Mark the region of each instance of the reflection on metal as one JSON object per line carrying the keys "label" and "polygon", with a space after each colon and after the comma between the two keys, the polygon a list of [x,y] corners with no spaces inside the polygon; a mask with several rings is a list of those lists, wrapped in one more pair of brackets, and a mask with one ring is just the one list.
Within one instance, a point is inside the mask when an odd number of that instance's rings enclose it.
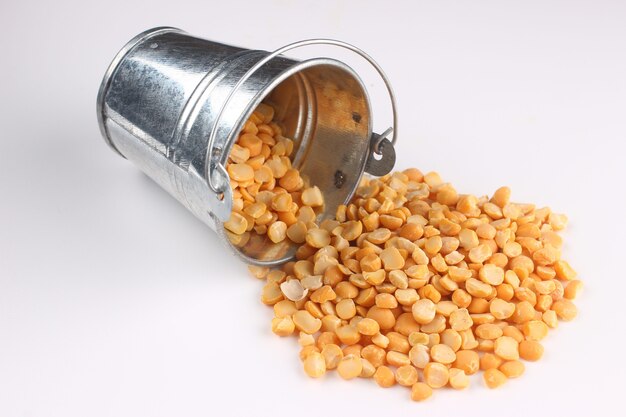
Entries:
{"label": "reflection on metal", "polygon": [[[292,258],[296,248],[286,242],[275,244],[265,237],[250,233],[233,239],[221,224],[229,218],[232,207],[232,195],[225,166],[229,152],[245,122],[260,102],[267,102],[276,109],[276,119],[295,142],[293,164],[311,184],[319,186],[325,197],[325,207],[319,218],[333,217],[336,207],[350,200],[364,170],[375,175],[384,175],[392,169],[395,158],[393,147],[397,132],[396,104],[392,89],[381,68],[365,53],[351,45],[339,41],[323,39],[299,41],[272,52],[244,49],[194,37],[174,28],[154,28],[135,37],[118,53],[106,72],[98,94],[97,108],[100,130],[110,147],[136,165],[204,222],[214,229],[229,248],[246,262],[264,265],[275,265]],[[314,44],[330,45],[354,51],[372,64],[381,76],[389,92],[393,114],[393,127],[382,135],[373,134],[370,100],[363,83],[355,72],[343,62],[328,58],[314,58],[302,61],[286,58],[281,54],[289,50]],[[385,138],[393,132],[392,140]]]}

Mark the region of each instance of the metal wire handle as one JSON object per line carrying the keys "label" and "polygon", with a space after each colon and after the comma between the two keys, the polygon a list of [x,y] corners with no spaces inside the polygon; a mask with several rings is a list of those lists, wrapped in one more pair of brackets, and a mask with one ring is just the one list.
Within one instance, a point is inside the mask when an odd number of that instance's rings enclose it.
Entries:
{"label": "metal wire handle", "polygon": [[[237,91],[255,72],[272,59],[281,54],[290,50],[306,46],[315,45],[331,45],[347,49],[359,55],[371,64],[376,70],[381,77],[387,89],[391,103],[392,109],[393,126],[391,127],[393,134],[390,144],[395,145],[397,138],[397,110],[396,99],[390,81],[378,63],[370,56],[362,50],[348,43],[342,41],[331,39],[324,39],[320,38],[303,40],[292,43],[275,50],[252,66],[235,85],[227,97],[219,112],[211,130],[208,142],[207,155],[208,164],[205,167],[205,176],[209,186],[213,192],[219,194],[224,191],[214,185],[211,173],[212,161],[212,150],[219,123],[223,113],[232,98]],[[379,145],[386,135],[380,137],[377,142],[373,144],[373,151],[379,154]],[[224,167],[219,164],[217,168],[221,170],[223,175],[228,175]]]}

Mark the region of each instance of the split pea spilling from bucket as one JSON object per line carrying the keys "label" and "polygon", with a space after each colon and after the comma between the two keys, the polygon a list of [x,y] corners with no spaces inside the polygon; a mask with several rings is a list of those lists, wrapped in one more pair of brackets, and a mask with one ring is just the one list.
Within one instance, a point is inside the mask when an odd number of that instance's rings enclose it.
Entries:
{"label": "split pea spilling from bucket", "polygon": [[[296,42],[272,52],[244,49],[194,37],[178,29],[164,27],[149,30],[137,36],[122,48],[106,71],[97,97],[97,114],[102,135],[111,148],[137,166],[217,233],[226,246],[246,262],[259,265],[277,265],[292,258],[296,248],[286,241],[275,244],[265,236],[253,234],[244,245],[233,246],[222,224],[230,218],[233,197],[226,165],[229,153],[247,119],[261,101],[272,104],[287,137],[295,142],[292,163],[310,183],[322,189],[325,205],[317,220],[333,217],[338,206],[350,200],[364,171],[381,177],[392,169],[395,161],[396,105],[393,91],[385,74],[372,58],[356,47],[336,40],[315,39]],[[350,50],[368,61],[381,76],[389,93],[393,114],[393,126],[380,135],[372,132],[372,112],[367,90],[356,72],[343,62],[331,58],[315,57],[301,62],[281,55],[289,50],[315,44],[329,45]]]}

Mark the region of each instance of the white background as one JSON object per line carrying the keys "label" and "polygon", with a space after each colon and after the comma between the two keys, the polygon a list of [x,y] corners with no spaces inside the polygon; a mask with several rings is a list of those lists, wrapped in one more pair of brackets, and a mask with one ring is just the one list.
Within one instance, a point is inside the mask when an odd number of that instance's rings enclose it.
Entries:
{"label": "white background", "polygon": [[[624,282],[626,93],[626,1],[352,1],[340,2],[269,0],[244,3],[233,1],[68,2],[4,2],[0,4],[0,411],[0,417],[200,416],[343,415],[621,415],[624,380]],[[380,389],[371,381],[342,381],[334,374],[317,381],[304,377],[295,340],[278,338],[270,332],[271,310],[258,301],[262,283],[247,276],[246,268],[224,250],[209,230],[129,163],[108,150],[100,136],[95,117],[95,98],[102,75],[113,56],[133,35],[159,24],[176,26],[196,35],[251,48],[272,49],[306,37],[331,37],[354,43],[369,52],[386,69],[398,95],[400,118],[397,167],[437,170],[461,192],[490,193],[503,184],[512,186],[514,200],[550,206],[569,215],[571,228],[565,233],[564,254],[586,283],[577,320],[562,325],[547,338],[544,360],[528,365],[525,376],[491,392],[477,379],[467,391],[440,390],[426,403],[412,403],[405,388]],[[367,83],[374,91],[377,129],[387,128],[389,113],[377,79],[368,76]]]}

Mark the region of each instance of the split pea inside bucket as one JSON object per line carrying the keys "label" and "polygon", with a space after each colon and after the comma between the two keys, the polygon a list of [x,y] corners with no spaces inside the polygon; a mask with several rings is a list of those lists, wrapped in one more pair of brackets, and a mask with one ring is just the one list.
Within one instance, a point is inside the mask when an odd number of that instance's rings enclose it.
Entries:
{"label": "split pea inside bucket", "polygon": [[[97,114],[102,135],[113,150],[132,162],[217,233],[226,246],[247,263],[269,266],[283,263],[293,258],[306,223],[333,217],[338,206],[349,201],[363,173],[381,176],[391,171],[395,162],[396,116],[395,98],[389,81],[378,64],[360,49],[338,40],[315,39],[296,42],[272,52],[244,49],[191,36],[178,29],[161,27],[141,33],[124,46],[107,69],[98,93]],[[319,44],[350,50],[370,63],[380,75],[389,93],[394,125],[381,134],[372,132],[373,116],[368,93],[361,79],[345,62],[325,57],[315,57],[301,61],[288,58],[283,55],[293,49]]]}

